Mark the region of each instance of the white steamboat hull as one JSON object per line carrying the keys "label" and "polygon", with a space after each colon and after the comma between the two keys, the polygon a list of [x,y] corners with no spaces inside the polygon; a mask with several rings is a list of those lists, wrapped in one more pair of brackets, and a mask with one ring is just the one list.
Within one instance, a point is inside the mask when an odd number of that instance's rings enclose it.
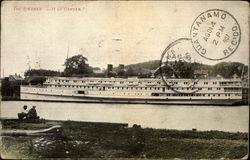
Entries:
{"label": "white steamboat hull", "polygon": [[138,104],[185,104],[192,105],[190,104],[200,105],[233,105],[238,104],[242,101],[238,99],[190,99],[192,98],[179,99],[163,98],[165,99],[147,98],[126,97],[105,97],[81,96],[77,96],[57,95],[49,95],[41,94],[25,93],[21,93],[21,100],[34,101],[38,101],[59,102],[81,102],[92,103],[90,102],[99,103],[122,103],[129,104],[127,103]]}

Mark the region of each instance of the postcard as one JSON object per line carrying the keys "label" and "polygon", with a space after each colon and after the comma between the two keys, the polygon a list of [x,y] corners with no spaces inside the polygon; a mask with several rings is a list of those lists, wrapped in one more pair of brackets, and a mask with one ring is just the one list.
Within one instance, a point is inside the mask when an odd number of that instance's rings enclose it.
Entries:
{"label": "postcard", "polygon": [[1,122],[0,137],[0,149],[2,159],[70,158],[175,159],[248,159],[249,109],[248,103],[249,97],[249,3],[241,1],[92,1],[2,1],[1,6],[1,95],[0,118]]}

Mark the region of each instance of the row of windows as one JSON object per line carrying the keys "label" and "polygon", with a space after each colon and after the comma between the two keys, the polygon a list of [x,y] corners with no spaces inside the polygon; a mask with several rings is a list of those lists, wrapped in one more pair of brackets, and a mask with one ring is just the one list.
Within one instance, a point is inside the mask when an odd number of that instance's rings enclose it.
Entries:
{"label": "row of windows", "polygon": [[[172,88],[156,87],[108,87],[92,86],[86,86],[70,85],[47,85],[51,87],[53,86],[56,87],[74,88],[90,88],[95,89],[93,88],[100,89],[107,89],[105,88],[110,89],[129,89],[133,90],[133,89],[137,90],[139,89],[143,90],[141,89],[148,90],[161,90],[159,89],[167,90],[171,89],[176,90],[201,90],[204,88],[182,88],[184,87],[180,88]],[[233,91],[239,91],[242,89],[240,88],[224,88],[226,92]],[[206,88],[209,90],[213,90],[213,88]],[[216,90],[221,90],[221,88],[216,88]]]}
{"label": "row of windows", "polygon": [[[80,82],[84,83],[89,82],[91,83],[92,82],[104,83],[102,82],[107,83],[114,83],[117,81],[87,81],[73,80],[74,83]],[[54,80],[56,82],[69,82],[69,80]],[[128,81],[128,83],[135,83],[137,82],[132,81]],[[120,84],[122,84],[126,81],[120,81]],[[162,83],[158,81],[157,84],[161,84]],[[151,81],[147,82],[148,83],[156,83],[154,82],[149,82]],[[48,82],[53,82],[53,80],[48,80],[50,81]],[[142,83],[143,82],[139,82],[137,83]]]}
{"label": "row of windows", "polygon": [[[168,94],[162,93],[153,93],[150,95],[155,96],[182,96],[186,97],[189,96],[209,96],[207,97],[214,96],[212,97],[219,96],[219,97],[222,96],[224,95],[222,94],[199,94],[201,93],[196,94],[184,93],[166,93]],[[224,96],[233,96],[233,94],[225,94]],[[235,94],[235,96],[241,96],[241,94]]]}
{"label": "row of windows", "polygon": [[237,90],[235,91],[240,90],[242,89],[240,88],[227,88],[229,87],[223,89],[228,90]]}
{"label": "row of windows", "polygon": [[240,85],[242,83],[238,82],[219,82],[219,84],[223,86],[228,85]]}
{"label": "row of windows", "polygon": [[238,92],[242,90],[242,88],[224,88],[224,91],[227,92]]}
{"label": "row of windows", "polygon": [[[154,87],[107,87],[91,86],[82,86],[74,85],[76,86],[72,85],[73,86],[65,85],[54,85],[56,87],[74,88],[88,88],[92,89],[90,88],[95,89],[107,89],[105,88],[110,89],[131,89],[131,90],[135,89],[135,90],[139,89],[143,90],[142,89],[148,90],[146,89],[151,90],[157,90],[164,89],[169,90],[170,88]],[[194,90],[194,88],[186,88],[188,90],[191,89],[189,90]],[[47,85],[51,87],[54,86],[52,85]],[[175,88],[175,90],[180,90],[177,88]],[[185,88],[181,88],[181,90],[184,90]],[[197,89],[202,90],[202,88],[199,88]]]}
{"label": "row of windows", "polygon": [[[191,84],[198,84],[198,82],[183,82],[183,83],[188,85]],[[204,84],[207,83],[209,82],[204,82]],[[177,83],[179,82],[175,83],[175,84],[179,84]]]}
{"label": "row of windows", "polygon": [[[211,86],[209,89],[208,87],[208,90],[212,90]],[[221,88],[216,88],[217,90],[221,90]]]}
{"label": "row of windows", "polygon": [[[151,96],[185,96],[183,97],[192,96],[209,96],[207,97],[214,96],[212,97],[219,96],[219,97],[222,96],[224,95],[222,94],[196,94],[180,93],[171,93],[173,94],[169,93],[168,94],[160,93],[152,93]],[[123,93],[123,95],[143,95],[143,93]],[[85,91],[79,91],[76,93],[81,94],[85,94]],[[224,96],[233,96],[233,94],[225,94]],[[235,94],[235,96],[241,96],[241,94]],[[111,93],[114,95],[118,93],[113,93],[115,92]],[[102,94],[102,92],[99,92],[99,94]]]}
{"label": "row of windows", "polygon": [[218,82],[221,84],[238,84],[240,82],[232,82],[228,81],[230,82]]}
{"label": "row of windows", "polygon": [[[222,85],[231,84],[238,84],[238,82],[218,82]],[[89,82],[96,82],[101,83],[105,82],[104,83],[108,82],[110,83],[114,83],[117,81],[88,81]],[[56,82],[69,82],[69,80],[54,80]],[[74,83],[80,82],[85,83],[86,81],[80,80],[73,80]],[[178,82],[174,82],[173,81],[169,82],[169,84],[178,84]],[[185,84],[190,84],[190,82],[182,82]],[[120,84],[122,84],[126,81],[120,81]],[[198,84],[198,82],[193,82],[193,84]],[[134,83],[133,81],[129,81],[129,83]],[[162,83],[158,81],[157,84],[161,84]],[[213,84],[217,84],[217,82],[212,82]],[[149,82],[151,81],[147,82],[148,83],[156,83],[154,82]],[[53,82],[53,80],[48,80],[50,81],[48,82]],[[208,84],[208,82],[204,82],[204,84]],[[139,82],[137,83],[141,83],[143,82]]]}
{"label": "row of windows", "polygon": [[[209,96],[207,97],[214,96],[212,97],[218,96],[218,97],[222,96],[224,95],[223,94],[203,94],[197,93],[199,94],[182,93],[166,93],[168,94],[160,93],[152,93],[151,96],[185,96],[183,97],[192,96],[190,97],[194,96],[197,97],[204,96],[202,97],[207,96]],[[143,93],[123,93],[123,95],[143,95]],[[226,95],[226,97],[229,96],[233,96],[233,95],[237,96],[241,96],[241,94],[224,94],[225,97]],[[85,94],[85,91],[79,91],[76,93],[81,94]],[[102,94],[102,92],[99,92],[99,94]],[[117,94],[113,92],[112,94],[115,95],[113,94]]]}
{"label": "row of windows", "polygon": [[[53,86],[56,87],[74,88],[90,88],[95,89],[93,88],[100,89],[106,89],[104,88],[111,89],[131,89],[131,90],[135,89],[135,90],[139,89],[143,90],[142,89],[148,90],[146,89],[151,90],[159,90],[161,89],[166,90],[164,89],[168,90],[171,88],[158,87],[108,87],[92,86],[87,86],[71,85],[47,85],[51,87]],[[202,90],[202,88],[185,88],[181,87],[183,88],[172,88],[174,90]],[[242,89],[240,88],[224,88],[225,91],[239,91]],[[206,88],[209,90],[213,90],[213,88]],[[216,90],[221,90],[221,88],[216,88]]]}
{"label": "row of windows", "polygon": [[[151,89],[159,90],[162,88],[160,87],[153,87],[155,88],[149,87],[108,87],[92,86],[85,86],[71,85],[72,86],[66,85],[49,85],[47,86],[54,87],[52,86],[56,87],[60,87],[71,88],[88,88],[92,89],[90,88],[95,89],[129,89],[133,90],[133,89],[137,90],[138,89],[143,89],[148,90],[146,89],[153,90]],[[165,89],[169,89],[171,88],[167,88]]]}

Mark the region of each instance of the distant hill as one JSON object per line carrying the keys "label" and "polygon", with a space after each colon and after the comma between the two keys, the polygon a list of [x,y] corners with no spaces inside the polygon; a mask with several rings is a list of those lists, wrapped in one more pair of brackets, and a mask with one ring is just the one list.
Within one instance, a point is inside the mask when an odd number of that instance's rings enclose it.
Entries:
{"label": "distant hill", "polygon": [[[248,66],[243,64],[244,63],[236,62],[222,62],[217,64],[213,66],[212,65],[211,71],[211,75],[215,75],[219,74],[223,77],[228,78],[232,77],[234,74],[238,74],[236,75],[241,76],[242,72],[242,69],[244,72],[244,74],[247,74],[248,72]],[[244,70],[243,70],[243,66],[244,66]]]}
{"label": "distant hill", "polygon": [[[215,76],[220,75],[225,78],[229,78],[236,74],[240,77],[242,73],[242,69],[245,73],[249,72],[248,71],[248,66],[243,64],[244,63],[236,62],[221,62],[215,65],[209,65],[198,63],[187,63],[183,62],[185,63],[179,63],[175,65],[175,70],[179,71],[179,73],[182,77],[183,78],[192,78],[194,75],[194,70],[208,70],[209,72],[209,76]],[[148,77],[151,75],[152,71],[156,70],[159,66],[161,61],[157,60],[152,60],[154,61],[149,61],[135,64],[125,65],[125,70],[130,73],[127,74],[131,76],[143,75],[143,77]],[[117,71],[118,67],[115,67],[114,70]],[[243,65],[244,67],[244,71],[243,69]]]}
{"label": "distant hill", "polygon": [[[241,77],[242,73],[244,70],[244,74],[248,73],[248,66],[243,64],[239,62],[221,62],[215,65],[208,65],[195,62],[196,63],[178,62],[169,62],[174,70],[178,76],[178,77],[185,78],[193,78],[194,76],[194,71],[197,70],[208,70],[208,72],[209,76],[214,77],[218,75],[220,75],[225,78],[230,78],[235,74],[240,77]],[[125,70],[125,71],[120,72],[119,67],[114,67],[114,77],[126,77],[137,76],[141,78],[151,77],[151,76],[154,71],[155,75],[160,75],[159,71],[160,70],[156,71],[160,64],[160,60],[153,60],[151,61],[127,65],[124,66]],[[32,70],[28,70],[24,73],[25,77],[38,76],[62,76],[62,73],[61,73],[57,71],[41,69],[30,69]],[[100,74],[90,74],[80,75],[83,77],[89,76],[96,77],[105,77],[107,71],[104,72]],[[167,68],[163,69],[167,72],[169,72]],[[244,65],[244,69],[243,71],[243,67]],[[171,72],[170,75],[172,75]]]}
{"label": "distant hill", "polygon": [[[152,73],[152,71],[158,68],[160,64],[160,61],[158,60],[152,60],[154,61],[150,61],[139,63],[127,65],[125,65],[125,69],[126,71],[124,75],[126,77],[134,76],[145,77],[150,77]],[[118,73],[119,73],[119,67],[114,67],[114,71]]]}
{"label": "distant hill", "polygon": [[154,61],[150,61],[139,63],[127,65],[125,67],[127,70],[130,66],[131,67],[136,71],[140,71],[142,69],[150,70],[154,70],[158,68],[160,64],[160,60],[152,60]]}

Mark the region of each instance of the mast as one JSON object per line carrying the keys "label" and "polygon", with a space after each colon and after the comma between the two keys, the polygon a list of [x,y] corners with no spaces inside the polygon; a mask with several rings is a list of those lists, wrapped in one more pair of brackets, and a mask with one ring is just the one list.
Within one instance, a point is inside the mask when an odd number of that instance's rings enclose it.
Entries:
{"label": "mast", "polygon": [[31,70],[30,62],[30,58],[31,57],[27,56],[27,65],[29,70]]}
{"label": "mast", "polygon": [[69,53],[69,44],[68,42],[67,54],[67,58],[65,59],[68,59]]}
{"label": "mast", "polygon": [[244,63],[243,66],[241,75],[241,79],[242,81],[244,74],[243,76],[244,72]]}

